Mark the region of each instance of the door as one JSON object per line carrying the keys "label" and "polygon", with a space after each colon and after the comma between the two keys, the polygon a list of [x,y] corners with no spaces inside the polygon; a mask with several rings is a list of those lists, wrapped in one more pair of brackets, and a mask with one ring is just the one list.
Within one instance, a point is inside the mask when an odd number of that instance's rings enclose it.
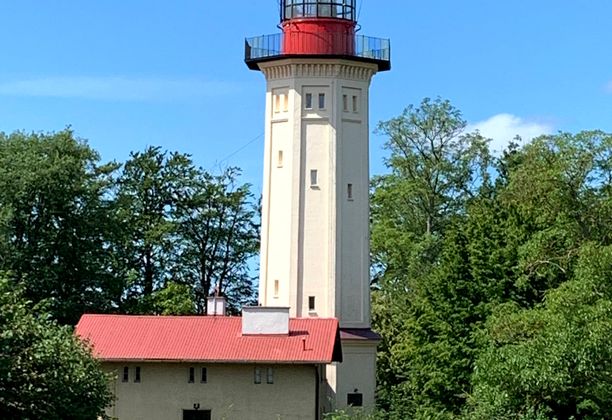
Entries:
{"label": "door", "polygon": [[209,410],[183,410],[183,420],[211,420],[211,411]]}

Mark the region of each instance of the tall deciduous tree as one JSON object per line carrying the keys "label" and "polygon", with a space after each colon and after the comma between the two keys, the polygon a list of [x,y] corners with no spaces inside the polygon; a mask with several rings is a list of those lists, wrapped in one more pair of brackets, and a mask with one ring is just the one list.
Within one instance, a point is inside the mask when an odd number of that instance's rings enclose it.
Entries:
{"label": "tall deciduous tree", "polygon": [[230,168],[215,176],[200,170],[194,180],[194,185],[188,196],[177,209],[176,218],[180,243],[178,247],[177,270],[182,280],[192,285],[196,293],[196,304],[198,313],[206,313],[206,297],[211,293],[217,293],[227,296],[231,309],[236,310],[240,304],[253,303],[253,289],[249,264],[259,248],[259,230],[256,204],[248,184],[238,184],[239,171],[235,168]]}
{"label": "tall deciduous tree", "polygon": [[122,260],[121,270],[128,281],[126,310],[140,312],[150,312],[152,303],[150,301],[154,291],[164,287],[166,281],[170,279],[169,265],[172,260],[173,250],[173,239],[177,228],[173,215],[177,207],[182,205],[182,201],[192,186],[192,180],[195,176],[195,169],[189,157],[179,153],[168,154],[157,147],[148,147],[145,151],[133,153],[125,164],[118,182],[117,198],[118,218],[123,234],[122,238],[117,247]]}
{"label": "tall deciduous tree", "polygon": [[105,311],[115,307],[122,290],[122,280],[110,270],[110,251],[107,238],[115,233],[109,196],[115,165],[99,165],[99,155],[75,136],[70,129],[54,134],[33,134],[15,133],[8,136],[0,133],[0,266],[0,270],[10,270],[12,280],[24,285],[26,296],[36,302],[46,299],[54,316],[63,323],[75,323],[84,311]]}

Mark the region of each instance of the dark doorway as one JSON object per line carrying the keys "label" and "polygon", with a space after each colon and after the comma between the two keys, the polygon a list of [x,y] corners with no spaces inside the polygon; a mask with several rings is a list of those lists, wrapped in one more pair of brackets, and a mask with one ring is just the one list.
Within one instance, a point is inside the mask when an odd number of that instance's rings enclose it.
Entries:
{"label": "dark doorway", "polygon": [[211,420],[211,411],[209,410],[183,410],[183,420]]}

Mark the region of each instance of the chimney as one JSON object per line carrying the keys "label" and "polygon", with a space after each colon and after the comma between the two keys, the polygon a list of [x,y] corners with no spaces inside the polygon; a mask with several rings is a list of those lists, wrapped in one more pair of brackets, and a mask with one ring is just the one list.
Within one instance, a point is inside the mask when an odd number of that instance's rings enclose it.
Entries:
{"label": "chimney", "polygon": [[243,307],[242,314],[242,335],[289,335],[289,307],[270,307],[252,306],[250,307]]}
{"label": "chimney", "polygon": [[219,296],[211,296],[207,298],[207,316],[226,316],[226,301],[225,297]]}

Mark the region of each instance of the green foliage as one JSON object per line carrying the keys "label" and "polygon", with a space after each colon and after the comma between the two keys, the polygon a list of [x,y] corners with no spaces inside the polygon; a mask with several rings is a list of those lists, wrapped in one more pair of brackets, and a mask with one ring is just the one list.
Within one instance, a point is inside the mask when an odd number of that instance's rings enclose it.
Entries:
{"label": "green foliage", "polygon": [[124,165],[114,164],[100,165],[98,154],[68,129],[55,134],[0,134],[0,269],[11,273],[11,281],[24,287],[26,297],[36,303],[44,301],[53,317],[64,324],[75,324],[83,312],[175,314],[206,313],[206,296],[214,292],[228,296],[230,308],[236,311],[241,304],[252,303],[255,295],[249,268],[250,259],[257,253],[259,240],[258,207],[248,185],[238,183],[240,172],[232,167],[215,176],[194,165],[189,156],[178,153],[167,153],[154,146],[132,154]]}
{"label": "green foliage", "polygon": [[98,165],[98,154],[76,137],[70,129],[55,134],[31,134],[15,133],[9,136],[0,133],[0,270],[10,271],[13,280],[25,286],[26,296],[36,302],[46,298],[54,317],[65,323],[75,323],[84,311],[106,311],[115,306],[122,291],[121,281],[110,269],[111,253],[106,240],[115,230],[109,198],[109,190],[116,165]]}
{"label": "green foliage", "polygon": [[424,100],[420,107],[409,107],[400,117],[381,124],[380,129],[389,136],[390,174],[375,179],[372,196],[372,259],[374,264],[373,325],[382,336],[378,361],[379,403],[389,418],[439,419],[470,418],[486,419],[609,418],[611,355],[604,343],[611,341],[608,286],[611,269],[607,265],[612,227],[612,136],[598,131],[543,136],[521,148],[513,143],[497,161],[486,152],[486,141],[477,134],[461,134],[465,124],[449,102]]}
{"label": "green foliage", "polygon": [[0,278],[0,418],[7,419],[91,420],[99,417],[104,419],[104,409],[111,401],[108,378],[101,372],[99,364],[93,359],[88,348],[74,336],[69,328],[59,326],[44,313],[33,310],[32,306],[24,300],[20,288],[13,288],[8,280]]}
{"label": "green foliage", "polygon": [[490,319],[487,326],[487,344],[477,361],[474,373],[474,394],[471,399],[473,407],[472,417],[477,419],[500,418],[520,418],[520,413],[531,411],[553,418],[599,419],[612,417],[612,349],[609,344],[612,337],[612,246],[600,248],[586,244],[580,252],[575,278],[548,292],[545,302],[530,310],[521,310],[512,304],[502,305]]}
{"label": "green foliage", "polygon": [[340,409],[333,412],[324,414],[324,419],[327,420],[380,420],[389,418],[383,412],[377,411],[374,412],[366,411],[356,408],[350,407],[346,409]]}

